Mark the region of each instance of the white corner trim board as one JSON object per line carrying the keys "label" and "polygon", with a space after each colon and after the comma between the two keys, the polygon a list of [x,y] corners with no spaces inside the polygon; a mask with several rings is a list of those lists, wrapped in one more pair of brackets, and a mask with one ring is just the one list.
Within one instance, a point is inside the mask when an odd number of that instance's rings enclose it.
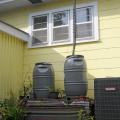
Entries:
{"label": "white corner trim board", "polygon": [[7,33],[20,39],[24,41],[25,42],[27,42],[29,39],[29,35],[26,33],[14,27],[13,27],[10,25],[1,21],[0,22],[0,30]]}

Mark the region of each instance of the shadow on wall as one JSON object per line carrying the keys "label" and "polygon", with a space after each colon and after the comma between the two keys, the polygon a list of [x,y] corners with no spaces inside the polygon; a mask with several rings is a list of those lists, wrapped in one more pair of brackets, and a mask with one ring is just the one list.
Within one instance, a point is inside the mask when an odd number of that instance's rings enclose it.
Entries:
{"label": "shadow on wall", "polygon": [[[35,63],[46,62],[51,63],[53,65],[55,74],[55,87],[58,88],[64,89],[64,62],[66,58],[66,56],[71,55],[72,51],[72,46],[57,46],[55,47],[38,48],[34,48],[30,49],[26,47],[25,49],[24,58],[24,76],[27,76],[23,78],[25,78],[25,81],[26,84],[29,84],[30,80],[32,84],[32,80],[33,70]],[[93,97],[93,90],[94,84],[92,83],[94,83],[93,79],[94,81],[94,76],[93,76],[88,73],[87,72],[88,86],[88,96]],[[86,62],[87,64],[87,61]]]}

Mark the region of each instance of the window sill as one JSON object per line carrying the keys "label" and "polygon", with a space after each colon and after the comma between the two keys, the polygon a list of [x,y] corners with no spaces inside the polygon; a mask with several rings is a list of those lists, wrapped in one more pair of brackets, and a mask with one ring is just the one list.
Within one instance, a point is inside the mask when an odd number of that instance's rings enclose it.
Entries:
{"label": "window sill", "polygon": [[[34,46],[28,45],[28,48],[40,48],[53,47],[61,46],[72,45],[74,43],[72,42],[64,42],[62,43],[56,43],[49,45],[38,45]],[[82,43],[82,44],[86,43],[97,42],[100,40],[98,39],[90,39],[88,40],[83,40],[75,42],[78,44]]]}

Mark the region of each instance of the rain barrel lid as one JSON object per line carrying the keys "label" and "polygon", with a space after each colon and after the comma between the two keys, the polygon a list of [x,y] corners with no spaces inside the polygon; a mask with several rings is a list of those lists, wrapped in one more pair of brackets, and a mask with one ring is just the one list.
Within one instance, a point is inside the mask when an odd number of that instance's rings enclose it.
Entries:
{"label": "rain barrel lid", "polygon": [[40,62],[42,63],[37,63],[34,65],[52,65],[52,64],[44,62]]}
{"label": "rain barrel lid", "polygon": [[76,57],[80,58],[84,58],[84,56],[82,55],[70,55],[65,58],[76,58]]}

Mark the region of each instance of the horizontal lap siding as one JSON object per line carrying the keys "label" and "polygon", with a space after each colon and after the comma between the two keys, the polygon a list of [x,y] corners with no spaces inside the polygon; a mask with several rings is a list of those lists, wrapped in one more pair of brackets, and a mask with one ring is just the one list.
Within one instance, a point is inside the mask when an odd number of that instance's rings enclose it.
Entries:
{"label": "horizontal lap siding", "polygon": [[24,43],[18,39],[5,33],[0,31],[0,100],[8,97],[12,91],[15,95],[18,95],[19,90],[22,88],[23,82],[23,72],[22,74],[23,68],[23,53]]}
{"label": "horizontal lap siding", "polygon": [[[77,44],[76,49],[76,54],[81,54],[85,56],[85,59],[87,63],[88,73],[87,72],[88,82],[88,96],[94,97],[94,78],[99,77],[116,77],[120,76],[119,72],[120,68],[120,53],[119,55],[120,47],[120,2],[119,0],[96,0],[97,2],[98,1],[99,13],[99,26],[100,40],[97,42],[87,43]],[[65,58],[66,56],[71,54],[72,52],[72,45],[64,45],[66,46],[61,46],[51,47],[41,48],[29,49],[26,47],[24,54],[24,75],[29,80],[27,81],[32,80],[32,75],[34,64],[37,62],[48,62],[52,63],[55,70],[55,84],[57,88],[62,87],[60,88],[64,88],[64,64]],[[18,10],[15,12],[12,11],[11,14],[12,16],[17,15],[20,13],[18,17],[16,18],[14,19],[15,23],[13,21],[12,17],[7,14],[1,15],[4,17],[0,17],[4,20],[5,20],[19,28],[24,30],[27,31],[28,24],[29,14],[34,12],[43,11],[47,8],[48,9],[50,9],[68,6],[72,3],[68,0],[63,0],[63,1],[55,3],[49,4],[44,4],[44,6],[41,5],[34,8],[29,9],[27,8],[20,10]],[[95,0],[82,0],[81,3],[87,3]],[[22,17],[22,21],[17,21],[18,18],[21,19]]]}
{"label": "horizontal lap siding", "polygon": [[[88,73],[87,72],[88,82],[88,96],[94,97],[94,78],[99,77],[116,77],[120,76],[119,74],[120,66],[120,53],[119,55],[120,47],[120,13],[119,15],[120,11],[119,5],[120,1],[115,2],[114,0],[105,1],[103,0],[99,0],[98,4],[99,8],[99,28],[100,38],[99,42],[77,44],[76,50],[76,54],[81,54],[85,56],[85,59],[87,63]],[[24,64],[24,71],[25,73],[27,69],[30,73],[32,73],[34,65],[37,62],[42,62],[44,61],[52,63],[54,67],[55,71],[55,80],[56,78],[55,84],[57,88],[62,87],[60,88],[64,88],[64,64],[65,58],[66,56],[71,54],[72,52],[72,48],[71,44],[66,46],[61,46],[45,48],[30,49],[26,49],[24,56],[25,61]]]}

